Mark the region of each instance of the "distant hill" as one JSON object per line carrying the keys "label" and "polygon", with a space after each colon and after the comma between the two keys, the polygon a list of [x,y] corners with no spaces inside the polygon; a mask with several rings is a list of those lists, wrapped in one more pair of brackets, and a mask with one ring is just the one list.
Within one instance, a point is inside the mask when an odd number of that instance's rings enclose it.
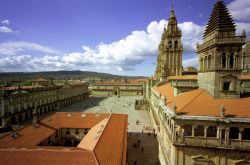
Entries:
{"label": "distant hill", "polygon": [[36,77],[41,76],[47,79],[58,80],[65,79],[69,80],[70,79],[76,79],[94,81],[102,80],[121,79],[126,79],[124,78],[131,79],[142,79],[147,77],[139,76],[129,76],[115,75],[106,73],[102,73],[87,71],[81,71],[77,70],[75,71],[56,71],[36,72],[4,72],[0,73],[0,81],[5,81],[3,82],[10,81],[25,81],[34,79]]}

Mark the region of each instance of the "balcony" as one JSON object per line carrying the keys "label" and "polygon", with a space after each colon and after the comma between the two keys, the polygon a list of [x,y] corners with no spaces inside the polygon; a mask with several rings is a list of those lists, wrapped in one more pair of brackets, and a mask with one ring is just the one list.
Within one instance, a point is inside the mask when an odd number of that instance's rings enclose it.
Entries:
{"label": "balcony", "polygon": [[233,149],[246,150],[250,151],[250,140],[243,140],[231,139],[229,140],[229,144],[226,144],[225,140],[222,140],[221,144],[219,140],[220,139],[215,138],[211,138],[207,137],[208,138],[202,137],[192,137],[184,136],[182,141],[181,137],[177,137],[177,139],[174,143],[175,145],[188,146],[195,146],[211,148],[229,149]]}
{"label": "balcony", "polygon": [[246,40],[245,36],[236,36],[234,37],[216,37],[202,44],[197,47],[197,52],[201,51],[205,48],[209,47],[213,45],[229,44],[239,44],[243,45],[246,41]]}

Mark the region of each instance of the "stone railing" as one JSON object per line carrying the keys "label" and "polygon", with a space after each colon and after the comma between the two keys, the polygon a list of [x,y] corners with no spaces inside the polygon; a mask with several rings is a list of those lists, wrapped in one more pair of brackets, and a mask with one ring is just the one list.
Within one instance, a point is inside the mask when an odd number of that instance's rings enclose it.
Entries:
{"label": "stone railing", "polygon": [[198,46],[197,50],[198,52],[204,49],[204,48],[209,47],[215,44],[238,44],[245,43],[246,41],[246,40],[245,36],[237,36],[233,37],[216,37]]}
{"label": "stone railing", "polygon": [[244,140],[230,139],[228,145],[226,145],[225,141],[221,143],[220,143],[219,139],[215,138],[206,137],[208,138],[202,137],[194,137],[184,136],[183,138],[179,137],[177,137],[177,139],[174,143],[175,145],[179,145],[196,146],[202,147],[217,148],[232,149],[249,150],[250,150],[250,140]]}
{"label": "stone railing", "polygon": [[175,81],[171,82],[171,85],[177,87],[190,87],[194,88],[198,87],[198,85],[197,81],[192,81],[188,80],[186,81]]}

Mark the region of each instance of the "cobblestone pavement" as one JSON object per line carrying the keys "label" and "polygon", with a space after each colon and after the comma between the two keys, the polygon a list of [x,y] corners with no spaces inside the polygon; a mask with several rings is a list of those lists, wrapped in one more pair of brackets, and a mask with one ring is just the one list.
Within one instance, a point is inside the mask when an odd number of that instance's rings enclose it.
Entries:
{"label": "cobblestone pavement", "polygon": [[[109,113],[128,114],[129,127],[128,131],[128,135],[127,160],[128,165],[158,165],[158,144],[157,140],[154,136],[152,125],[149,113],[148,111],[138,110],[134,109],[136,99],[142,99],[142,97],[136,96],[126,96],[118,98],[119,97],[91,97],[87,100],[84,101],[59,110],[65,112],[77,112],[100,113]],[[136,142],[138,147],[133,147]],[[142,128],[149,128],[142,131]],[[150,136],[148,136],[148,132],[151,132]],[[140,145],[138,144],[138,140],[140,140]]]}

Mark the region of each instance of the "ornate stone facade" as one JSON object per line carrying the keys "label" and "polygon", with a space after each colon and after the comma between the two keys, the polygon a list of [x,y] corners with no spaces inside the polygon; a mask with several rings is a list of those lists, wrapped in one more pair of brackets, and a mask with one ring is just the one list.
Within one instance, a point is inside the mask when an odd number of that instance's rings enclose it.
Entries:
{"label": "ornate stone facade", "polygon": [[231,17],[228,11],[222,1],[220,1],[215,5],[208,24],[204,34],[203,43],[197,47],[198,58],[200,67],[198,77],[199,87],[205,89],[215,98],[240,98],[240,75],[243,68],[242,60],[243,61],[242,47],[245,43],[246,38],[246,34],[243,30],[242,36],[235,36],[236,31],[235,26]]}
{"label": "ornate stone facade", "polygon": [[[159,158],[162,165],[245,165],[250,164],[250,95],[249,90],[250,74],[243,74],[242,71],[249,63],[246,57],[248,48],[247,44],[242,54],[242,47],[246,42],[246,35],[244,30],[241,36],[235,36],[235,27],[231,17],[222,0],[216,2],[203,38],[203,43],[197,47],[198,58],[200,67],[198,75],[167,76],[166,82],[161,82],[156,84],[148,82],[157,82],[157,80],[152,79],[147,82],[146,89],[152,87],[145,95],[149,105],[149,110],[156,130],[159,143]],[[157,67],[161,66],[162,61],[158,58],[158,63]],[[158,81],[160,78],[158,72],[156,73]]]}
{"label": "ornate stone facade", "polygon": [[182,35],[180,30],[177,25],[177,20],[174,13],[174,9],[172,7],[170,17],[168,21],[168,24],[166,28],[164,28],[164,31],[162,35],[161,41],[159,45],[158,52],[159,52],[157,60],[157,67],[155,73],[155,78],[161,81],[165,81],[167,76],[177,75],[181,75],[182,71],[182,54],[183,50],[181,42],[181,37]]}
{"label": "ornate stone facade", "polygon": [[0,127],[11,125],[17,125],[22,122],[23,122],[32,118],[32,112],[36,107],[37,115],[39,115],[59,109],[70,105],[80,101],[88,98],[89,94],[88,85],[84,83],[77,83],[73,82],[71,83],[69,82],[63,85],[39,86],[32,86],[10,87],[2,87],[0,90]]}

